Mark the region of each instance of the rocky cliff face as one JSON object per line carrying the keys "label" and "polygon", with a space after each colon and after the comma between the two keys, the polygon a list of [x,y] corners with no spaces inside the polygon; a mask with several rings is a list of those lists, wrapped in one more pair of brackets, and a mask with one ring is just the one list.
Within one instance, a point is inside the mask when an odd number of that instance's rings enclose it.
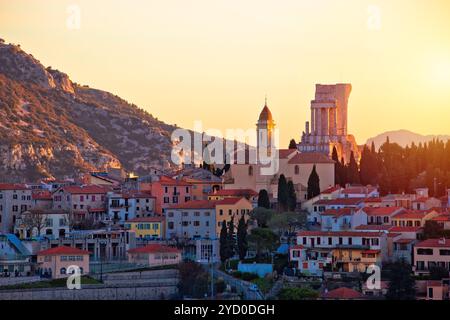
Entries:
{"label": "rocky cliff face", "polygon": [[175,127],[159,121],[148,113],[110,93],[73,83],[65,73],[45,67],[37,60],[17,46],[0,41],[0,181],[29,181],[44,177],[58,177],[75,176],[82,172],[122,166],[127,170],[144,173],[151,167],[164,168],[171,167],[170,156],[172,144],[170,136]]}

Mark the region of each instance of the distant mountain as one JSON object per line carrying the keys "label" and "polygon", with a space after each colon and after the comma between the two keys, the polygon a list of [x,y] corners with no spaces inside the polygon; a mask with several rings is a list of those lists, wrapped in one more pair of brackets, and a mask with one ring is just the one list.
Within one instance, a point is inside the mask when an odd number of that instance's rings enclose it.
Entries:
{"label": "distant mountain", "polygon": [[438,139],[446,141],[450,139],[450,135],[423,135],[419,134],[406,130],[398,130],[396,131],[391,131],[380,134],[375,137],[371,138],[367,140],[366,144],[371,145],[373,140],[377,149],[386,141],[387,137],[389,137],[390,142],[394,142],[398,144],[403,147],[409,145],[413,142],[416,144],[428,142],[434,139]]}
{"label": "distant mountain", "polygon": [[109,167],[120,167],[139,173],[144,173],[151,168],[171,168],[170,155],[172,147],[171,134],[176,127],[160,121],[145,111],[113,94],[73,83],[65,73],[45,67],[31,55],[23,51],[18,45],[7,44],[0,38],[0,181],[34,180],[44,177],[60,177],[75,176],[82,172],[107,169]]}

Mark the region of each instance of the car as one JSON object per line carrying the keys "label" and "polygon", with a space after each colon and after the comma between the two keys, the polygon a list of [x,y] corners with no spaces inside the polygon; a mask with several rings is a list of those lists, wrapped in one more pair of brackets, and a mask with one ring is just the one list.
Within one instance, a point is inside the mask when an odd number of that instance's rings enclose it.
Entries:
{"label": "car", "polygon": [[252,284],[249,286],[249,290],[255,292],[259,291],[259,289],[257,285],[256,284]]}

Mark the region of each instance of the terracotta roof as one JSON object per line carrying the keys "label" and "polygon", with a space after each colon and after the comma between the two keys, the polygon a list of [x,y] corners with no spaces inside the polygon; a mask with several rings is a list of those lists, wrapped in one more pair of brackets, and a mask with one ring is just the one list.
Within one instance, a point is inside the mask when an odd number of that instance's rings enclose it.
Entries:
{"label": "terracotta roof", "polygon": [[376,231],[371,232],[369,231],[365,232],[361,231],[299,231],[296,236],[328,236],[330,237],[334,236],[351,237],[380,237],[383,233],[384,232]]}
{"label": "terracotta roof", "polygon": [[331,187],[321,192],[321,194],[330,194],[341,189],[341,187],[339,186],[334,186],[336,187]]}
{"label": "terracotta roof", "polygon": [[32,193],[32,199],[35,200],[52,200],[52,195],[50,191],[36,191]]}
{"label": "terracotta roof", "polygon": [[191,186],[191,184],[184,181],[177,180],[167,176],[161,176],[159,181],[155,181],[155,183],[159,183],[162,185],[181,186]]}
{"label": "terracotta roof", "polygon": [[104,208],[88,208],[88,212],[105,212],[108,211]]}
{"label": "terracotta roof", "polygon": [[323,163],[334,164],[334,161],[329,158],[325,155],[321,153],[298,153],[287,162],[290,164],[302,164],[309,163],[307,164]]}
{"label": "terracotta roof", "polygon": [[330,291],[326,293],[322,294],[322,298],[329,299],[346,299],[344,300],[351,299],[359,299],[363,298],[363,294],[355,290],[344,287],[342,287]]}
{"label": "terracotta roof", "polygon": [[298,249],[296,250],[300,249],[304,249],[305,247],[301,245],[292,245],[294,246],[290,246],[291,251],[293,249]]}
{"label": "terracotta roof", "polygon": [[389,216],[397,212],[405,210],[403,208],[399,207],[374,207],[376,208],[370,207],[366,207],[361,210],[363,211],[369,216]]}
{"label": "terracotta roof", "polygon": [[351,186],[346,188],[341,192],[344,194],[363,194],[365,195],[373,192],[377,190],[375,187],[363,186]]}
{"label": "terracotta roof", "polygon": [[362,252],[362,253],[367,254],[376,254],[380,253],[380,250],[365,250],[363,251]]}
{"label": "terracotta roof", "polygon": [[355,228],[355,230],[372,231],[387,231],[391,229],[393,227],[390,225],[360,225]]}
{"label": "terracotta roof", "polygon": [[21,184],[5,183],[0,183],[0,190],[29,190],[29,189],[25,184]]}
{"label": "terracotta roof", "polygon": [[364,199],[360,198],[342,198],[338,199],[325,199],[316,201],[313,205],[358,205],[364,201]]}
{"label": "terracotta roof", "polygon": [[270,109],[265,105],[262,110],[259,116],[259,121],[273,121],[273,118]]}
{"label": "terracotta roof", "polygon": [[381,203],[382,201],[382,199],[378,197],[368,197],[370,198],[366,198],[364,202],[367,203]]}
{"label": "terracotta roof", "polygon": [[329,209],[325,211],[320,214],[322,216],[330,216],[339,217],[348,215],[352,215],[354,211],[352,208],[342,208],[342,209],[335,210],[337,209]]}
{"label": "terracotta roof", "polygon": [[284,159],[288,158],[288,156],[295,152],[298,152],[297,149],[280,149],[278,150],[279,154],[279,159]]}
{"label": "terracotta roof", "polygon": [[167,253],[172,252],[177,253],[181,252],[179,249],[159,244],[149,244],[149,245],[142,247],[128,250],[128,253]]}
{"label": "terracotta roof", "polygon": [[417,227],[399,226],[393,226],[390,230],[390,232],[402,233],[403,232],[418,232],[422,230],[422,227]]}
{"label": "terracotta roof", "polygon": [[126,221],[125,223],[128,222],[163,222],[165,218],[161,216],[162,217],[148,217],[134,218]]}
{"label": "terracotta roof", "polygon": [[397,239],[399,240],[394,240],[395,243],[406,244],[408,244],[415,241],[415,239]]}
{"label": "terracotta roof", "polygon": [[443,285],[441,280],[428,280],[426,283],[427,287],[441,287]]}
{"label": "terracotta roof", "polygon": [[81,250],[77,248],[64,246],[60,246],[58,247],[52,248],[38,252],[37,255],[85,255],[89,255],[90,253],[89,251]]}
{"label": "terracotta roof", "polygon": [[394,219],[422,219],[428,214],[427,212],[419,211],[407,211],[405,212],[401,212],[397,214],[392,218]]}
{"label": "terracotta roof", "polygon": [[251,189],[223,189],[218,191],[209,193],[209,196],[231,196],[235,197],[254,196],[258,196],[257,192]]}
{"label": "terracotta roof", "polygon": [[450,221],[450,214],[442,214],[442,215],[432,218],[431,220],[439,222],[443,222]]}
{"label": "terracotta roof", "polygon": [[246,199],[241,197],[242,198],[227,198],[220,200],[216,200],[215,203],[217,205],[233,205],[237,203],[243,199]]}
{"label": "terracotta roof", "polygon": [[416,244],[415,247],[441,247],[450,248],[450,239],[427,239]]}
{"label": "terracotta roof", "polygon": [[83,186],[65,186],[61,188],[66,192],[73,194],[105,194],[112,189],[109,188],[104,186],[92,185],[87,185]]}

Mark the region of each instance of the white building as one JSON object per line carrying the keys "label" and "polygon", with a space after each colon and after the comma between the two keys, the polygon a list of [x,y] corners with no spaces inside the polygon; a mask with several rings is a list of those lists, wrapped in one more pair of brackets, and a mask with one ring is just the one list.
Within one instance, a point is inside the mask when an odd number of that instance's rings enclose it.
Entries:
{"label": "white building", "polygon": [[127,221],[136,218],[152,217],[155,213],[155,197],[151,196],[150,193],[138,192],[131,192],[121,193],[109,192],[107,195],[107,207],[109,220],[113,221],[115,223],[123,224]]}

